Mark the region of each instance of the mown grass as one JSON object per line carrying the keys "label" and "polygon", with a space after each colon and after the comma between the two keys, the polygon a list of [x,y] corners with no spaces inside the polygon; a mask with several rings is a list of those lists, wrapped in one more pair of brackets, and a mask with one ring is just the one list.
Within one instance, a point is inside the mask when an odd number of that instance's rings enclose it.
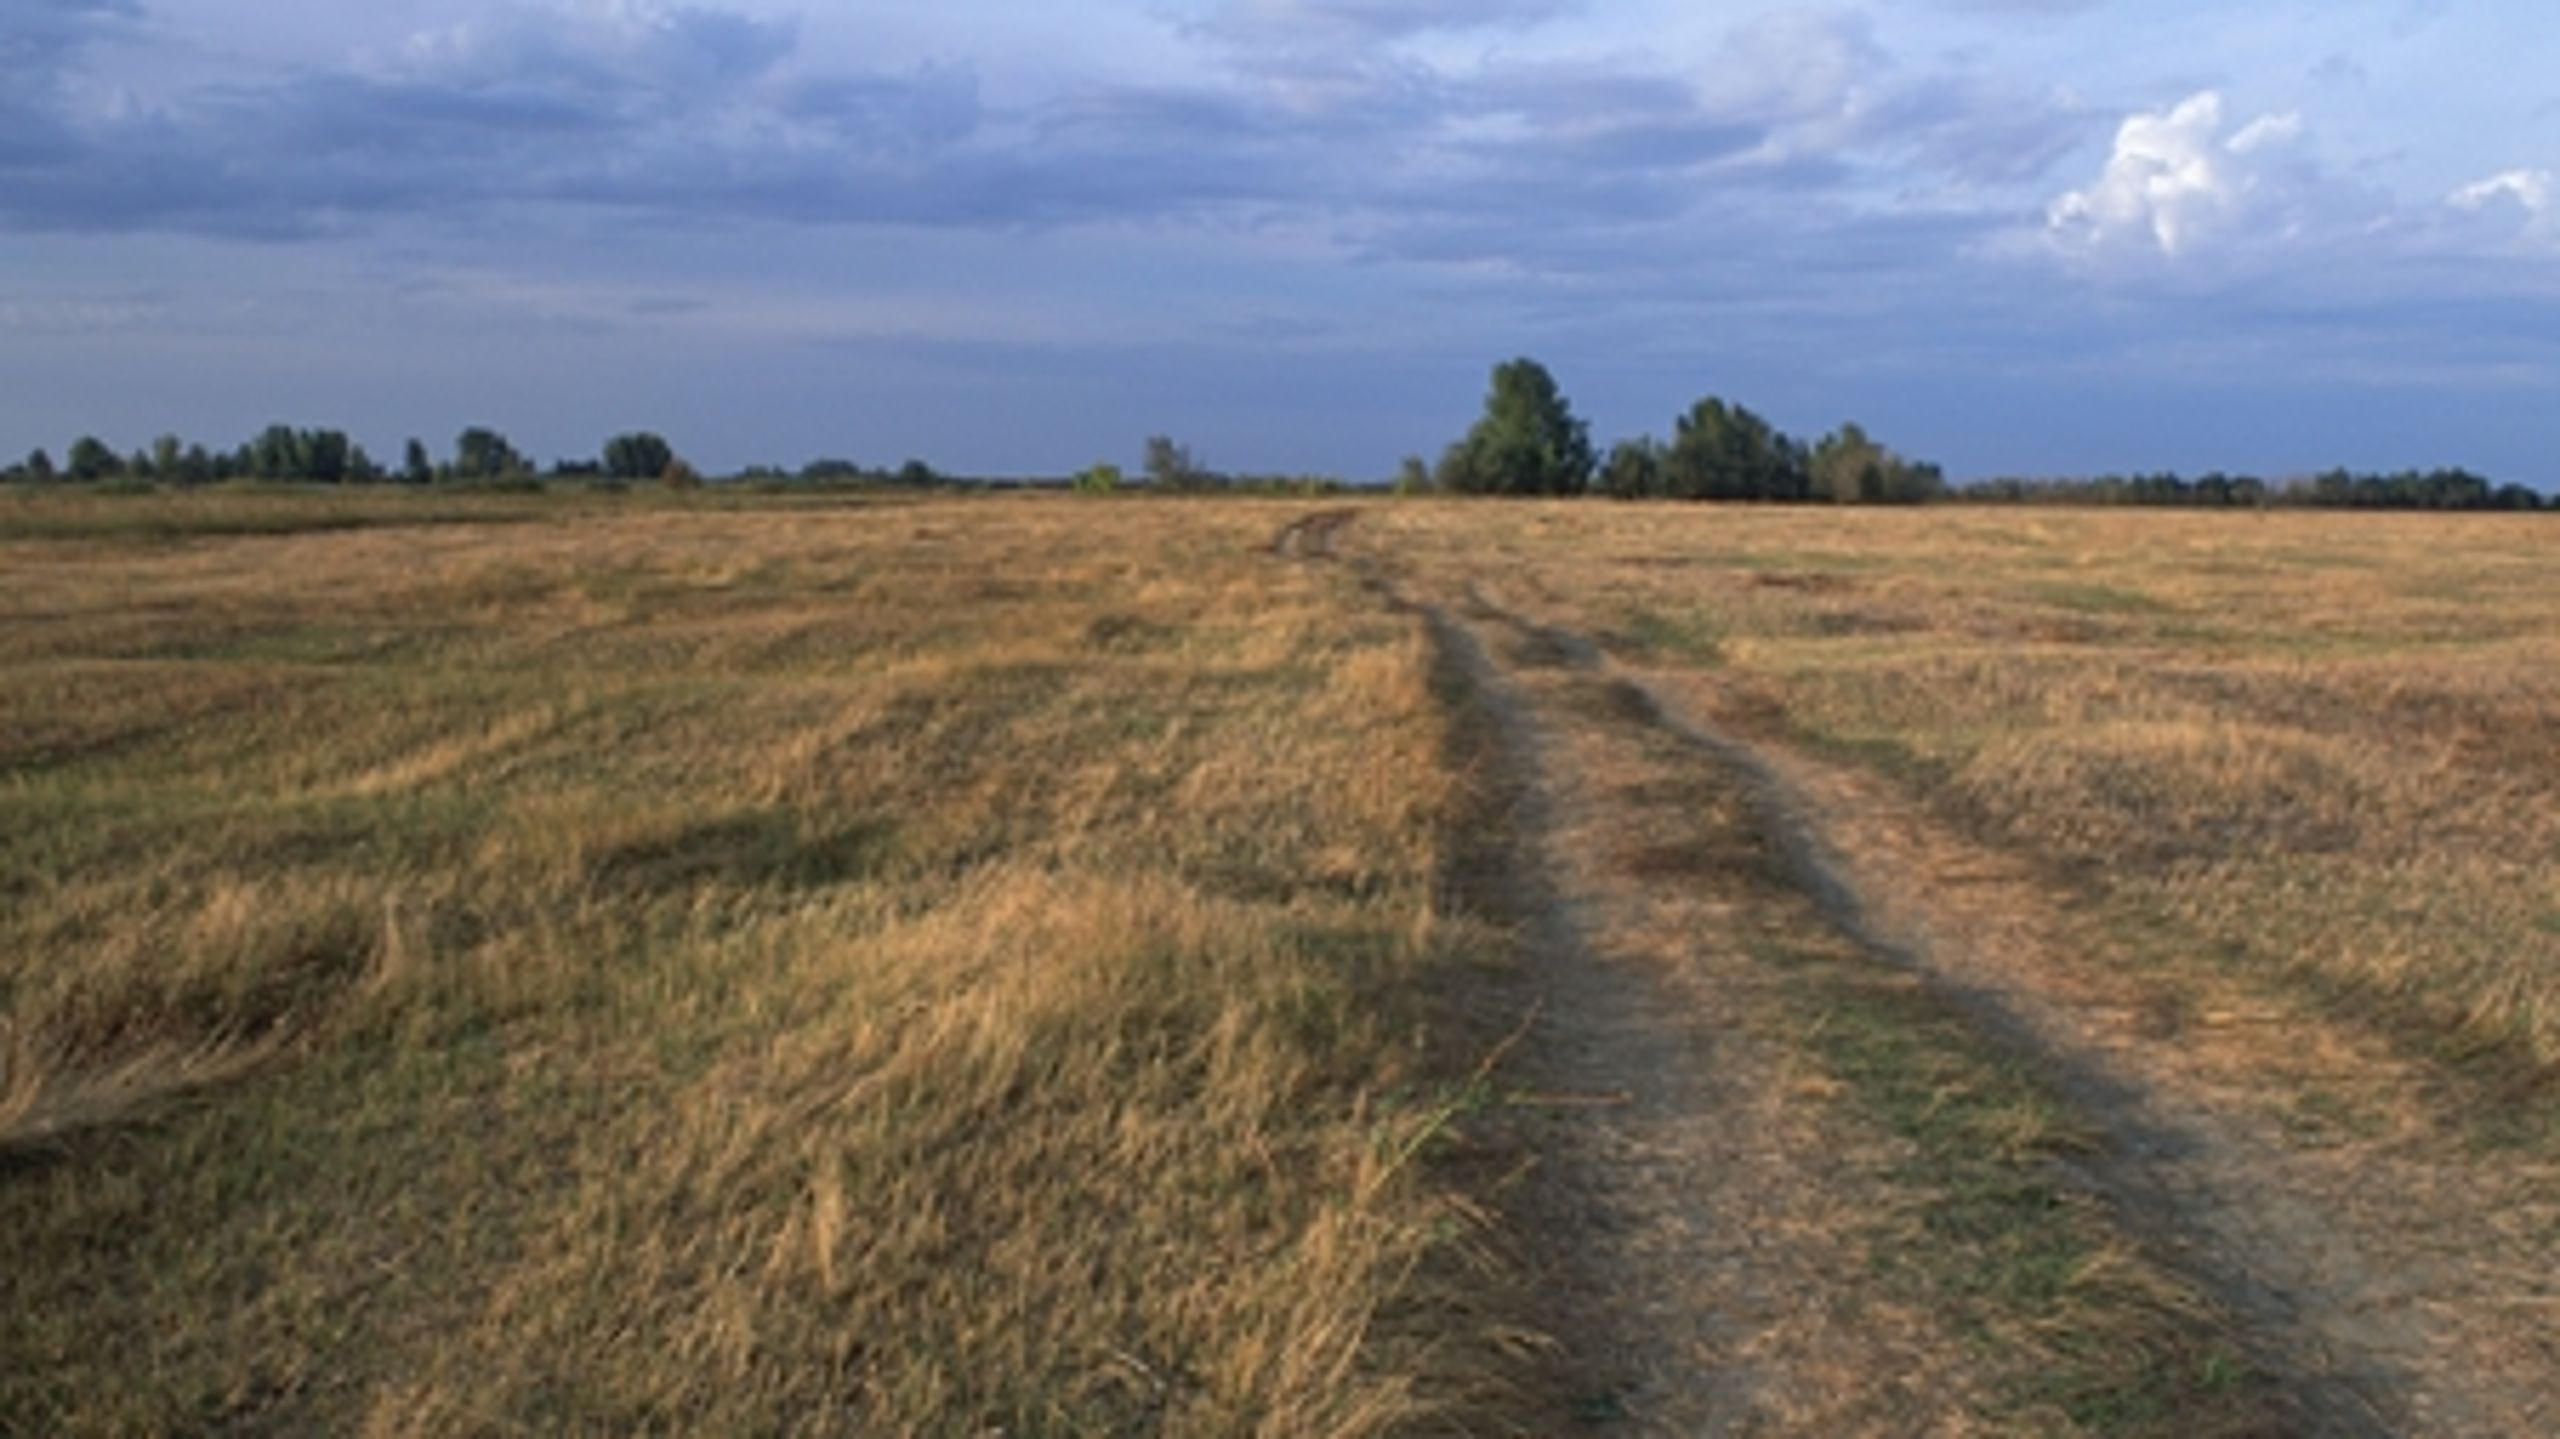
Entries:
{"label": "mown grass", "polygon": [[1500,581],[1539,611],[1603,636],[1644,665],[1713,672],[1728,722],[1887,773],[1979,838],[2037,859],[2062,885],[2112,912],[2133,964],[2214,962],[2245,978],[2320,996],[2427,1051],[2494,1061],[2543,1086],[2560,1068],[2560,631],[2560,570],[2549,564],[2554,528],[2533,516],[2215,515],[2081,511],[1743,511],[1580,505],[1397,508],[1386,543],[1464,566],[1501,553]]}
{"label": "mown grass", "polygon": [[1414,627],[1259,549],[1286,512],[1255,506],[900,505],[775,512],[716,506],[349,500],[317,513],[259,497],[11,499],[0,525],[0,1318],[0,1428],[18,1432],[659,1430],[693,1432],[1366,1434],[1412,1418],[1449,1379],[1445,1353],[1382,1315],[1411,1310],[1413,1266],[1446,1215],[1408,1161],[1434,1122],[1439,1069],[1420,997],[1457,943],[1430,906],[1443,809],[1442,728]]}

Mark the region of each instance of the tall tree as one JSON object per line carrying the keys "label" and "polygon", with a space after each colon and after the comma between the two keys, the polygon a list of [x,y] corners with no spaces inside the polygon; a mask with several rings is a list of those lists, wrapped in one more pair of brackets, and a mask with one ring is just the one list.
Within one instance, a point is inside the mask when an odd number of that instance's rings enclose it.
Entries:
{"label": "tall tree", "polygon": [[296,437],[300,466],[296,478],[322,484],[341,484],[350,478],[356,450],[345,432],[334,430],[313,430],[298,433]]}
{"label": "tall tree", "polygon": [[606,441],[601,456],[606,473],[613,478],[628,481],[656,480],[665,475],[676,457],[667,440],[652,432],[635,432],[617,435]]}
{"label": "tall tree", "polygon": [[1748,408],[1707,396],[1676,422],[1675,435],[1664,458],[1664,483],[1668,493],[1679,498],[1714,500],[1791,500],[1803,498],[1805,486],[1802,447]]}
{"label": "tall tree", "polygon": [[1533,359],[1519,358],[1494,368],[1483,417],[1443,457],[1438,478],[1441,489],[1462,493],[1522,495],[1577,495],[1588,489],[1596,463],[1585,422],[1575,416],[1551,373]]}
{"label": "tall tree", "polygon": [[1633,500],[1659,497],[1665,493],[1662,446],[1649,436],[1617,442],[1611,449],[1601,472],[1601,489],[1612,498]]}
{"label": "tall tree", "polygon": [[1939,497],[1946,490],[1943,475],[1936,465],[1909,461],[1870,438],[1857,423],[1846,423],[1814,445],[1808,467],[1814,496],[1842,503],[1919,503]]}
{"label": "tall tree", "polygon": [[1143,470],[1149,481],[1158,490],[1167,492],[1190,491],[1207,488],[1211,475],[1197,460],[1189,448],[1174,441],[1170,436],[1160,434],[1148,437],[1144,445]]}
{"label": "tall tree", "polygon": [[405,441],[401,477],[406,483],[422,485],[431,482],[434,476],[433,466],[423,441],[413,436]]}
{"label": "tall tree", "polygon": [[24,464],[24,471],[30,479],[37,482],[49,482],[56,478],[56,467],[49,453],[41,446],[30,452]]}
{"label": "tall tree", "polygon": [[79,481],[95,481],[113,476],[121,472],[122,462],[113,450],[95,436],[85,435],[74,442],[67,455],[65,470],[69,478]]}
{"label": "tall tree", "polygon": [[458,478],[469,480],[492,480],[523,473],[527,467],[522,457],[500,433],[486,427],[474,426],[465,429],[456,439],[454,472]]}

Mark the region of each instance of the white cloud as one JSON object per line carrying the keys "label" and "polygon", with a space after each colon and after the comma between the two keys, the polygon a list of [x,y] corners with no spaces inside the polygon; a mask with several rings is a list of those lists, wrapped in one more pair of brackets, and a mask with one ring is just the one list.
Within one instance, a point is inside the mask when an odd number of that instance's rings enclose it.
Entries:
{"label": "white cloud", "polygon": [[2205,90],[2166,110],[2137,113],[2121,123],[2105,170],[2094,184],[2059,196],[2048,209],[2048,232],[2066,244],[2090,250],[2153,249],[2172,260],[2189,253],[2200,243],[2283,209],[2295,184],[2283,157],[2305,133],[2301,116],[2289,113],[2259,117],[2233,130],[2222,95]]}
{"label": "white cloud", "polygon": [[2537,238],[2560,237],[2560,179],[2552,171],[2541,169],[2513,169],[2457,189],[2446,201],[2454,208],[2470,212],[2484,212],[2511,203],[2523,212],[2525,232]]}

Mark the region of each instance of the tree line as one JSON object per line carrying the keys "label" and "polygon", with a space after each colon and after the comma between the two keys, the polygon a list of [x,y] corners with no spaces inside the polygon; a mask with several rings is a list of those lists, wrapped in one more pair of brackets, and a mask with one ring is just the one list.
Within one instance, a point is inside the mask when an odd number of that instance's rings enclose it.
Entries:
{"label": "tree line", "polygon": [[1979,503],[2139,506],[2209,509],[2281,507],[2419,511],[2529,511],[2560,505],[2521,483],[2499,483],[2459,467],[2358,474],[2340,468],[2309,476],[2271,482],[2256,476],[2209,473],[2192,480],[2170,473],[2055,479],[2000,478],[1977,482],[1957,491],[1957,498]]}
{"label": "tree line", "polygon": [[[2560,500],[2456,468],[2363,475],[2342,469],[2281,481],[2213,473],[2191,480],[2172,473],[2066,478],[1998,478],[1951,488],[1937,465],[1904,457],[1851,421],[1810,442],[1791,436],[1742,404],[1708,395],[1675,418],[1668,440],[1640,434],[1599,451],[1551,372],[1525,356],[1494,366],[1481,417],[1432,464],[1409,456],[1393,484],[1397,492],[1742,502],[2055,504],[2225,508],[2273,507],[2456,511],[2560,509]],[[396,483],[528,486],[549,479],[611,483],[658,481],[681,487],[700,479],[661,435],[643,430],[611,436],[593,459],[563,459],[541,470],[493,428],[466,427],[442,460],[412,437],[395,468],[380,464],[342,431],[276,424],[230,450],[210,450],[168,434],[126,455],[91,435],[74,441],[60,465],[42,448],[0,472],[4,481],[200,485],[242,480],[326,484]],[[1330,493],[1350,488],[1335,476],[1222,474],[1167,435],[1147,437],[1139,476],[1103,462],[1058,481],[985,482],[999,487],[1054,484],[1090,494],[1140,487],[1159,493]],[[951,482],[921,459],[873,470],[840,458],[821,458],[796,470],[752,465],[733,479],[756,486],[931,487]]]}
{"label": "tree line", "polygon": [[698,477],[662,436],[644,431],[613,435],[593,460],[561,459],[545,470],[526,457],[499,431],[478,425],[460,431],[447,458],[433,459],[422,439],[408,438],[396,468],[379,462],[342,430],[275,424],[235,447],[214,450],[169,433],[126,455],[91,434],[73,441],[59,464],[41,446],[0,473],[0,480],[21,483],[131,483],[188,486],[247,481],[333,485],[393,483],[529,484],[545,478],[587,478],[624,482],[655,481],[684,485]]}
{"label": "tree line", "polygon": [[1418,456],[1406,460],[1397,488],[1461,494],[1580,495],[1595,491],[1618,499],[1911,504],[1940,498],[1948,488],[1938,466],[1904,458],[1851,422],[1809,443],[1788,435],[1744,405],[1710,395],[1676,418],[1668,442],[1646,435],[1620,441],[1601,456],[1548,369],[1522,357],[1495,367],[1482,417],[1429,468]]}

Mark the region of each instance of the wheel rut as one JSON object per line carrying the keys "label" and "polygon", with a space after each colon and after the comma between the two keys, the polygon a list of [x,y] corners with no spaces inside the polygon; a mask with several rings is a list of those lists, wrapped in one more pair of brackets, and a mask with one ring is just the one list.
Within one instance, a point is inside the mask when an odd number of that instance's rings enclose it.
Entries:
{"label": "wheel rut", "polygon": [[[2455,1315],[2470,1300],[2515,1287],[2510,1276],[2459,1271],[2422,1239],[2428,1227],[2459,1216],[2391,1214],[2361,1225],[2333,1210],[2333,1185],[2282,1162],[2289,1143],[2262,1119],[2234,1111],[2186,1082],[2177,1065],[2147,1062],[2148,1037],[2118,1015],[2076,1013],[2071,992],[2038,972],[2036,948],[2060,942],[2017,918],[2038,908],[2018,880],[1977,871],[1952,899],[1914,877],[1892,877],[1850,856],[1838,837],[1859,825],[1849,807],[1892,801],[1800,757],[1756,746],[1725,731],[1671,685],[1619,664],[1589,637],[1527,617],[1471,583],[1463,607],[1517,637],[1527,650],[1607,681],[1625,707],[1737,781],[1799,888],[1841,932],[1878,960],[1917,975],[1992,1043],[2030,1063],[2105,1140],[2070,1167],[2150,1254],[2239,1317],[2255,1359],[2284,1385],[2303,1433],[2533,1434],[2554,1432],[2553,1385],[2483,1364]],[[2000,942],[1976,945],[1973,936],[1994,931]]]}
{"label": "wheel rut", "polygon": [[2540,1290],[2427,1245],[2387,1204],[2337,1204],[2335,1176],[2286,1159],[2286,1137],[2159,1055],[2159,1037],[2061,976],[2068,926],[2042,922],[2032,879],[1991,859],[1897,874],[1876,829],[1926,824],[1873,784],[1723,728],[1696,677],[1635,669],[1583,634],[1508,604],[1487,581],[1412,573],[1371,546],[1346,541],[1357,514],[1329,510],[1285,529],[1273,551],[1305,560],[1346,559],[1385,602],[1415,615],[1431,634],[1445,692],[1482,717],[1498,835],[1462,854],[1450,881],[1460,904],[1509,917],[1520,937],[1520,970],[1481,1001],[1533,1016],[1515,1062],[1529,1114],[1557,1116],[1531,1136],[1537,1162],[1502,1202],[1551,1335],[1525,1433],[1606,1420],[1651,1433],[1965,1433],[1982,1429],[1960,1339],[1874,1295],[1864,1259],[1840,1245],[1840,1208],[1896,1201],[1873,1177],[1894,1168],[1891,1154],[1826,1128],[1799,1096],[1809,1080],[1784,1051],[1731,1012],[1748,964],[1710,941],[1722,912],[1707,886],[1680,875],[1631,877],[1590,859],[1618,801],[1577,737],[1594,723],[1570,704],[1557,676],[1602,689],[1617,720],[1647,729],[1686,755],[1684,766],[1738,794],[1788,883],[1845,942],[1926,987],[1990,1047],[2029,1067],[2096,1139],[2055,1164],[2147,1258],[2218,1305],[2276,1394],[2266,1423],[2211,1432],[2516,1434],[2555,1433],[2554,1374],[2532,1371],[2549,1344],[2477,1344],[2457,1315],[2488,1288]]}

